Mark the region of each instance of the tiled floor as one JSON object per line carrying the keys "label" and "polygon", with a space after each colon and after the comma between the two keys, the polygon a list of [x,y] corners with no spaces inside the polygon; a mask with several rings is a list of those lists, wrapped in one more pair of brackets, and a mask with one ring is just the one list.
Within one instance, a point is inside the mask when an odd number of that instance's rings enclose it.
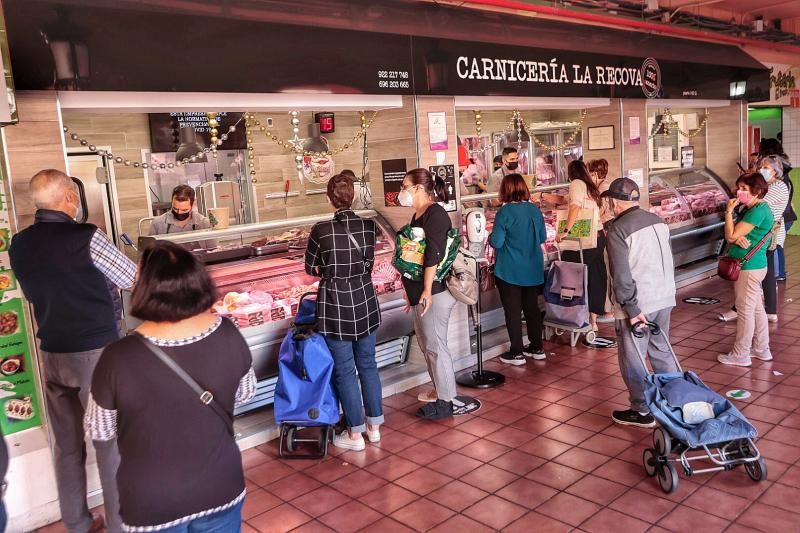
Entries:
{"label": "tiled floor", "polygon": [[[506,385],[494,390],[462,392],[479,396],[484,406],[475,414],[438,423],[418,421],[415,417],[417,389],[385,399],[386,421],[380,445],[368,445],[366,453],[342,452],[336,449],[324,461],[277,460],[275,442],[244,452],[249,491],[244,510],[244,532],[311,531],[452,531],[461,533],[500,530],[512,532],[571,531],[626,533],[636,531],[800,532],[800,267],[787,286],[780,286],[780,324],[771,326],[771,344],[775,360],[770,363],[755,361],[751,369],[724,366],[716,363],[716,355],[730,347],[736,325],[717,322],[716,313],[731,305],[732,285],[715,279],[680,290],[680,296],[713,296],[723,301],[717,306],[679,304],[672,316],[672,339],[684,368],[698,371],[708,385],[722,392],[735,388],[748,389],[753,396],[737,404],[759,430],[758,446],[768,461],[769,479],[759,484],[750,480],[742,469],[681,479],[678,491],[664,496],[653,478],[646,478],[641,462],[642,451],[650,445],[652,431],[613,425],[609,416],[613,409],[626,408],[627,393],[619,375],[615,350],[596,351],[555,342],[547,343],[548,360],[519,367],[502,366],[493,360],[486,365],[507,375]],[[788,261],[797,266],[800,246],[794,246]]]}

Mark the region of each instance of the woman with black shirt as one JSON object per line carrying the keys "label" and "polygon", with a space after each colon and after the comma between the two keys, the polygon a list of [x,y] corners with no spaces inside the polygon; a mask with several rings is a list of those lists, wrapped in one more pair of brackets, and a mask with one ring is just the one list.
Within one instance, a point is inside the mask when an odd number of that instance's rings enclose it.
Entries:
{"label": "woman with black shirt", "polygon": [[413,309],[416,335],[435,388],[435,395],[420,395],[420,399],[429,403],[418,410],[417,416],[431,420],[453,416],[453,400],[456,395],[456,383],[452,357],[447,343],[448,327],[451,314],[456,302],[443,282],[434,281],[437,266],[446,255],[447,235],[452,226],[448,214],[438,202],[447,202],[449,198],[444,180],[434,176],[426,169],[419,168],[410,171],[405,175],[398,199],[401,205],[415,209],[410,225],[423,231],[426,243],[423,262],[424,272],[422,281],[413,281],[402,277],[407,301],[406,312]]}
{"label": "woman with black shirt", "polygon": [[[210,312],[217,292],[206,270],[189,251],[173,243],[159,242],[142,253],[140,276],[133,290],[131,314],[143,320],[136,332],[108,346],[101,356],[94,372],[84,425],[86,435],[97,442],[117,439],[121,458],[117,477],[122,517],[126,531],[154,531],[176,533],[195,531],[241,532],[241,508],[246,492],[240,451],[233,437],[233,407],[249,402],[255,394],[256,381],[249,347],[233,323]],[[181,377],[153,352],[162,351],[214,398],[207,405]]]}

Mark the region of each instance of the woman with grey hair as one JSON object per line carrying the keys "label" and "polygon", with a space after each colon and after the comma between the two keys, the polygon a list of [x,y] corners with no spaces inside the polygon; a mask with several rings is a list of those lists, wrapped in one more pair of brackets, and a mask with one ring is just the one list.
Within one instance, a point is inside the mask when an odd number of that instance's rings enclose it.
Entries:
{"label": "woman with grey hair", "polygon": [[[780,158],[772,156],[762,158],[759,164],[759,172],[765,179],[768,185],[768,190],[764,198],[772,213],[775,221],[774,233],[772,238],[779,248],[783,247],[786,236],[786,230],[783,217],[790,199],[790,192],[783,180],[784,167]],[[764,302],[768,322],[778,322],[777,307],[777,284],[774,265],[777,250],[767,250],[767,256],[768,266],[766,275],[762,283],[764,295]],[[719,318],[724,321],[731,321],[736,320],[737,316],[735,305],[730,311],[720,314]]]}

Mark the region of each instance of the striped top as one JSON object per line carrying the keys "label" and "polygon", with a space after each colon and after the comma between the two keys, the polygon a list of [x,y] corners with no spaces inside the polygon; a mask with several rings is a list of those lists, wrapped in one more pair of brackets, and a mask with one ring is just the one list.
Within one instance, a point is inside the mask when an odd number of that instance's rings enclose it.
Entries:
{"label": "striped top", "polygon": [[781,222],[776,236],[774,237],[778,246],[783,246],[785,241],[786,235],[785,225],[782,219],[790,197],[788,188],[784,182],[780,180],[775,180],[769,183],[768,191],[764,198],[770,209],[773,215],[775,222]]}

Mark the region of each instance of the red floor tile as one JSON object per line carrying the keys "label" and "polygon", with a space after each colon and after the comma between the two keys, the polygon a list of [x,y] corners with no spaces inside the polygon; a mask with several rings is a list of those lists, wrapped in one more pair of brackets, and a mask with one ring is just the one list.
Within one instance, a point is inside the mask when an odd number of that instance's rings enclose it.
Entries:
{"label": "red floor tile", "polygon": [[390,514],[418,499],[418,495],[399,486],[390,483],[360,498],[359,501],[384,514]]}
{"label": "red floor tile", "polygon": [[631,443],[622,439],[601,434],[597,434],[579,444],[579,447],[586,449],[611,457],[616,456],[631,446]]}
{"label": "red floor tile", "polygon": [[242,519],[246,521],[254,517],[272,509],[284,503],[281,499],[262,489],[254,491],[248,491],[242,510]]}
{"label": "red floor tile", "polygon": [[510,448],[506,446],[490,441],[481,439],[460,449],[458,453],[471,457],[480,461],[487,462],[492,460],[502,455],[510,450]]}
{"label": "red floor tile", "polygon": [[651,526],[651,524],[611,509],[604,509],[591,517],[579,527],[581,530],[591,533],[606,533],[612,531],[615,533],[642,533],[648,530]]}
{"label": "red floor tile", "polygon": [[316,518],[351,501],[349,497],[329,487],[325,486],[292,500],[291,504],[308,515]]}
{"label": "red floor tile", "polygon": [[392,481],[419,468],[420,465],[396,455],[382,460],[367,467],[368,471],[389,481]]}
{"label": "red floor tile", "polygon": [[657,524],[672,531],[702,531],[705,533],[715,533],[723,531],[729,524],[729,521],[698,510],[683,506],[679,506]]}
{"label": "red floor tile", "polygon": [[566,493],[560,493],[549,500],[537,508],[536,512],[543,514],[555,519],[572,525],[577,526],[598,512],[602,507],[596,504]]}
{"label": "red floor tile", "polygon": [[339,507],[319,518],[319,521],[330,527],[336,531],[342,533],[349,533],[357,531],[370,525],[382,518],[381,514],[372,509],[367,506],[355,501],[351,502]]}
{"label": "red floor tile", "polygon": [[463,514],[475,520],[496,530],[499,530],[522,516],[528,511],[526,508],[493,495],[482,500],[463,511]]}
{"label": "red floor tile", "polygon": [[489,533],[493,531],[492,529],[463,515],[456,515],[429,531],[433,533],[450,533],[454,532],[471,533]]}
{"label": "red floor tile", "polygon": [[428,499],[453,510],[459,512],[490,495],[487,492],[460,481],[454,481],[427,495]]}
{"label": "red floor tile", "polygon": [[549,517],[535,512],[529,512],[521,518],[506,527],[503,531],[506,533],[529,533],[533,532],[540,533],[566,533],[572,530],[572,526]]}
{"label": "red floor tile", "polygon": [[397,521],[419,531],[426,531],[440,524],[454,515],[454,511],[429,500],[423,498],[405,506],[391,515]]}
{"label": "red floor tile", "polygon": [[578,480],[585,476],[584,472],[556,463],[550,462],[526,475],[526,478],[539,482],[559,490],[563,490]]}
{"label": "red floor tile", "polygon": [[699,489],[686,499],[683,504],[690,507],[713,515],[728,520],[734,520],[749,506],[750,502],[749,500],[730,494],[721,495],[718,490],[704,486]]}
{"label": "red floor tile", "polygon": [[266,487],[267,490],[285,501],[290,501],[294,498],[300,495],[305,494],[322,486],[320,482],[302,473],[295,473],[295,474],[277,481]]}
{"label": "red floor tile", "polygon": [[395,484],[422,496],[426,495],[431,492],[442,487],[452,481],[452,478],[432,470],[422,468],[415,471],[395,480]]}
{"label": "red floor tile", "polygon": [[462,431],[458,429],[449,429],[436,435],[428,440],[429,443],[443,448],[447,450],[454,451],[459,449],[477,440],[478,437]]}
{"label": "red floor tile", "polygon": [[352,498],[358,498],[381,487],[387,483],[386,480],[365,470],[360,470],[338,479],[329,485],[342,493]]}
{"label": "red floor tile", "polygon": [[454,478],[458,478],[479,467],[483,464],[481,461],[466,456],[459,453],[451,453],[432,464],[428,465],[429,468]]}
{"label": "red floor tile", "polygon": [[776,483],[771,486],[762,494],[758,500],[761,503],[782,509],[791,512],[796,512],[800,511],[800,489],[779,483]]}
{"label": "red floor tile", "polygon": [[496,493],[498,496],[529,509],[534,509],[557,494],[557,490],[541,483],[524,478],[520,478],[504,487]]}
{"label": "red floor tile", "polygon": [[572,445],[576,445],[586,440],[595,434],[594,432],[566,424],[561,424],[561,425],[543,434],[545,437],[560,441]]}
{"label": "red floor tile", "polygon": [[311,520],[313,518],[298,510],[289,504],[285,504],[249,520],[248,523],[261,533],[282,533],[298,527]]}
{"label": "red floor tile", "polygon": [[587,475],[566,489],[566,492],[601,505],[606,506],[628,490],[626,486],[615,482],[592,475]]}
{"label": "red floor tile", "polygon": [[676,503],[666,499],[657,497],[647,493],[634,489],[632,489],[621,496],[609,505],[609,507],[623,513],[654,524],[676,507]]}
{"label": "red floor tile", "polygon": [[553,459],[555,462],[587,473],[592,471],[610,459],[609,457],[581,448],[574,448]]}
{"label": "red floor tile", "polygon": [[490,464],[519,475],[523,475],[540,466],[547,461],[534,455],[517,450],[512,450],[492,461]]}
{"label": "red floor tile", "polygon": [[794,514],[784,510],[759,503],[754,503],[742,513],[736,522],[739,525],[760,531],[779,532],[797,531],[800,523],[800,515]]}
{"label": "red floor tile", "polygon": [[253,468],[246,470],[245,474],[248,479],[260,486],[266,486],[274,482],[294,474],[295,470],[277,461],[271,461],[268,463],[262,464]]}
{"label": "red floor tile", "polygon": [[407,449],[402,453],[402,457],[423,466],[433,462],[448,454],[449,450],[440,446],[437,446],[431,443],[423,441]]}
{"label": "red floor tile", "polygon": [[572,448],[572,446],[568,444],[552,439],[546,437],[540,436],[522,446],[521,451],[532,454],[545,459],[550,460]]}
{"label": "red floor tile", "polygon": [[494,466],[486,464],[471,472],[460,479],[462,481],[490,493],[494,492],[507,485],[518,478],[518,475]]}

